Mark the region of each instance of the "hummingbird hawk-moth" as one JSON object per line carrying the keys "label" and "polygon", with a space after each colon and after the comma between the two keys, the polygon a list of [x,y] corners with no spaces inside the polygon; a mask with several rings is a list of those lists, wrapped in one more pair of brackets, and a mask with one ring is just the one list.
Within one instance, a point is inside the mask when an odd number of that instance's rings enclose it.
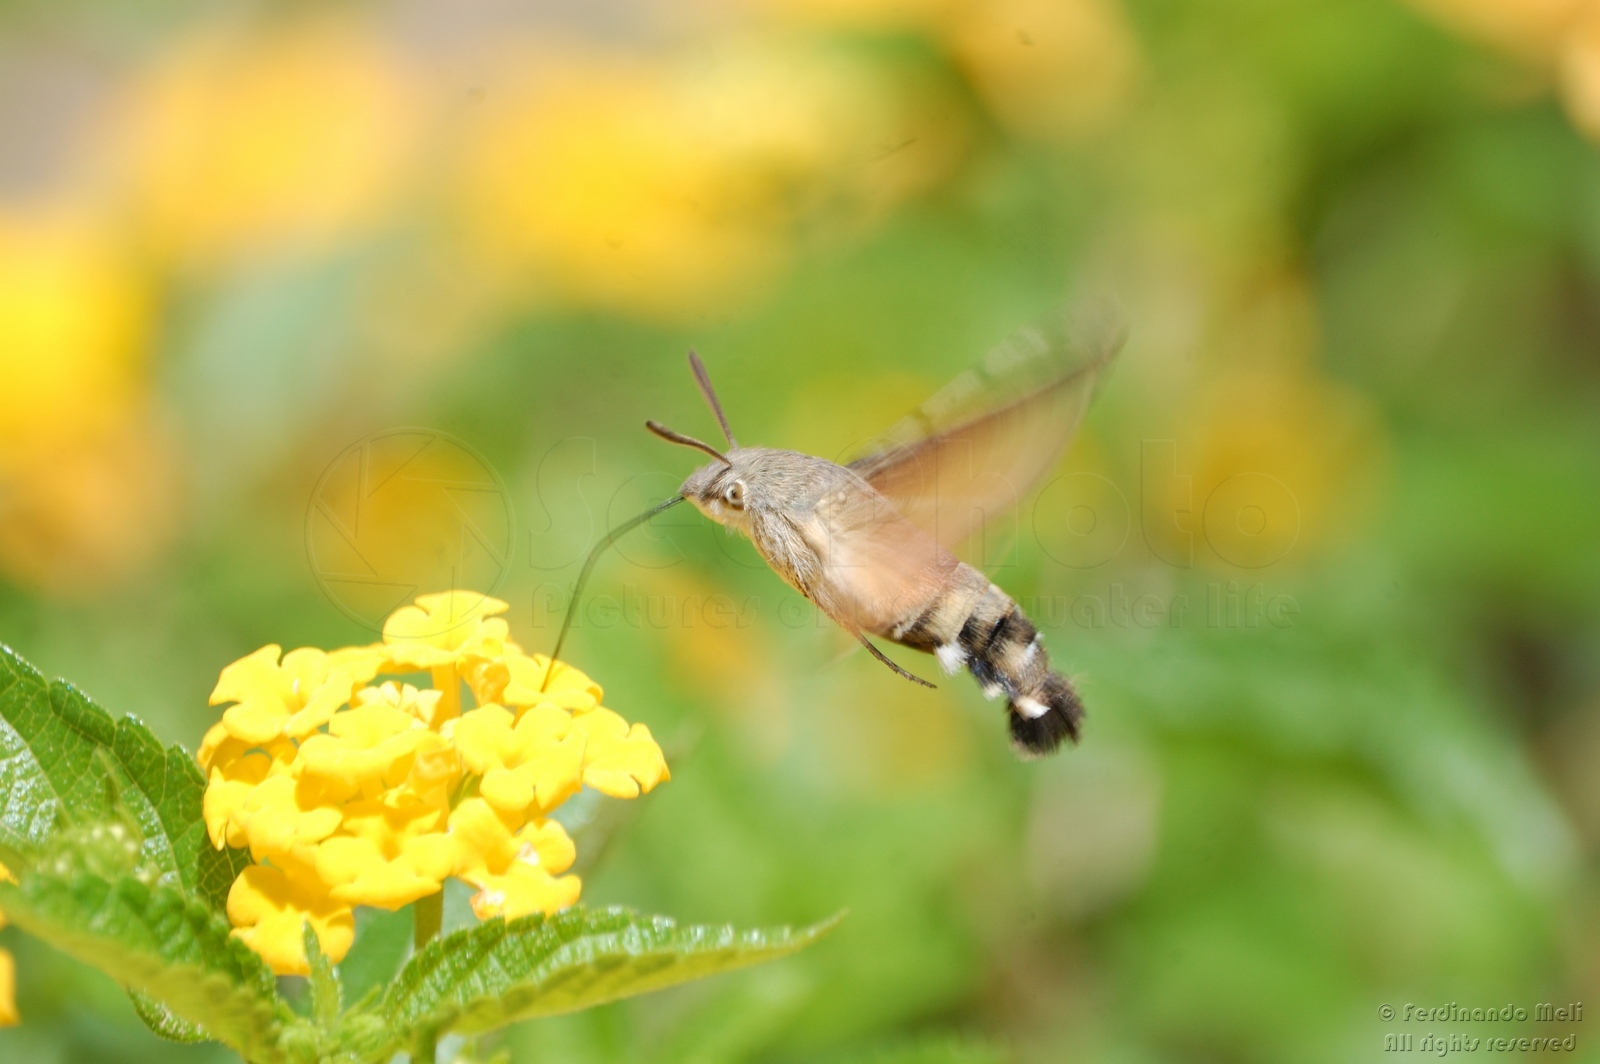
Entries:
{"label": "hummingbird hawk-moth", "polygon": [[890,660],[870,641],[872,636],[935,655],[947,675],[967,667],[988,698],[1005,697],[1013,746],[1022,757],[1042,756],[1079,737],[1084,707],[1068,679],[1052,669],[1037,629],[1009,595],[979,570],[957,558],[952,550],[995,517],[1015,510],[1022,497],[1049,470],[1069,443],[1103,371],[1119,348],[1122,334],[1109,315],[1101,314],[1023,330],[945,388],[863,455],[844,465],[797,451],[738,445],[699,356],[688,356],[694,376],[727,441],[726,451],[648,420],[647,428],[669,441],[702,450],[713,459],[686,478],[679,494],[615,530],[596,547],[580,576],[580,587],[599,552],[620,534],[684,499],[710,519],[748,537],[770,567],[887,666],[913,682],[933,686]]}

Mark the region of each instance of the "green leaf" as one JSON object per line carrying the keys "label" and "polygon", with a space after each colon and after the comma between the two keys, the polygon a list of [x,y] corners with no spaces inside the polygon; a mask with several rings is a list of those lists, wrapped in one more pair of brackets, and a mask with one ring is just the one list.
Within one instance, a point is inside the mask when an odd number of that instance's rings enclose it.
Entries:
{"label": "green leaf", "polygon": [[65,877],[38,870],[22,876],[20,884],[0,883],[0,907],[13,922],[34,936],[103,971],[124,986],[158,1001],[179,1023],[173,1030],[200,1027],[253,1062],[279,1060],[277,1045],[281,1026],[294,1018],[276,994],[275,979],[261,960],[230,932],[227,922],[204,906],[165,884],[149,885],[130,875],[109,880],[87,872]]}
{"label": "green leaf", "polygon": [[179,1017],[159,1001],[130,988],[127,993],[136,1013],[149,1029],[163,1039],[186,1044],[194,1044],[212,1040],[202,1028]]}
{"label": "green leaf", "polygon": [[222,913],[229,887],[249,859],[242,850],[217,851],[209,844],[201,814],[205,780],[193,758],[180,746],[164,747],[142,722],[130,716],[118,721],[67,682],[49,681],[7,647],[0,645],[0,853],[24,866],[47,853],[62,831],[73,826],[124,819],[139,830],[141,849],[140,862],[159,882]]}
{"label": "green leaf", "polygon": [[319,940],[309,921],[305,921],[302,928],[303,945],[310,967],[311,1016],[318,1029],[330,1030],[335,1027],[342,1007],[340,986],[331,963],[321,949]]}
{"label": "green leaf", "polygon": [[668,918],[643,916],[619,909],[596,911],[572,908],[550,917],[531,915],[510,921],[492,920],[433,941],[408,962],[383,998],[380,1008],[401,1045],[419,1031],[478,1033],[515,1021],[578,1010],[786,956],[814,942],[836,924],[839,918],[798,931],[787,928],[739,932],[730,927],[679,926]]}
{"label": "green leaf", "polygon": [[354,944],[338,967],[344,999],[353,1003],[359,1003],[370,994],[374,995],[391,982],[405,960],[413,941],[413,924],[409,906],[393,912],[365,907],[357,910]]}

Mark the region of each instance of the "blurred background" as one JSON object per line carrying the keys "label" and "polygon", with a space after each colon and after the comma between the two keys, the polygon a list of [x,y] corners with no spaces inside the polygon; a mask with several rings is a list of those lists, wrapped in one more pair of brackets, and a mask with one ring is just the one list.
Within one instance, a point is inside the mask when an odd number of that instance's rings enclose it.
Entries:
{"label": "blurred background", "polygon": [[[831,939],[795,960],[643,1000],[511,1029],[501,1044],[513,1061],[828,1064],[1369,1060],[1390,1031],[1500,1033],[1477,1026],[1383,1023],[1379,1006],[1587,1001],[1600,1019],[1595,857],[1600,828],[1600,4],[1586,0],[569,0],[248,4],[7,0],[0,8],[0,640],[191,750],[215,714],[205,703],[220,666],[264,644],[333,646],[371,641],[384,613],[411,594],[460,584],[499,594],[522,645],[547,652],[579,559],[602,530],[670,493],[696,460],[642,431],[645,417],[716,438],[682,359],[702,352],[740,440],[838,457],[892,423],[1069,290],[1115,293],[1130,339],[1082,434],[1041,495],[974,549],[1032,614],[1091,709],[1084,746],[1039,764],[1012,759],[998,711],[964,678],[916,689],[841,641],[736,541],[681,507],[603,561],[565,655],[607,687],[607,703],[663,740],[674,780],[617,818],[575,823],[588,901],[746,926],[851,914]],[[8,931],[25,1024],[0,1033],[0,1058],[20,1061],[223,1060],[222,1050],[159,1043],[109,981]],[[1600,1038],[1578,1023],[1580,1057],[1600,1061]]]}

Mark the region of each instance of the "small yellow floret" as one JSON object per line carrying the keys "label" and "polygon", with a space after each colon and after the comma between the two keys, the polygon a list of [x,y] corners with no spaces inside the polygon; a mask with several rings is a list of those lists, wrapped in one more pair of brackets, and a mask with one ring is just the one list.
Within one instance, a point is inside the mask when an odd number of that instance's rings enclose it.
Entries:
{"label": "small yellow floret", "polygon": [[248,842],[242,827],[235,818],[258,785],[265,780],[273,765],[272,759],[264,753],[255,753],[229,759],[226,766],[212,767],[203,800],[203,816],[210,839],[216,848],[226,845],[242,848]]}
{"label": "small yellow floret", "polygon": [[410,668],[428,668],[459,664],[469,657],[498,658],[503,655],[509,632],[505,620],[494,616],[510,608],[505,602],[472,592],[451,591],[417,597],[416,605],[401,607],[389,617],[383,629],[384,650],[392,665]]}
{"label": "small yellow floret", "polygon": [[582,888],[578,876],[562,875],[575,861],[575,848],[559,822],[537,818],[513,833],[503,819],[483,799],[467,799],[450,815],[451,835],[457,850],[455,875],[480,889],[470,903],[481,920],[500,914],[508,919],[534,912],[553,912],[575,903]]}
{"label": "small yellow floret", "polygon": [[322,789],[309,781],[298,780],[290,776],[270,776],[251,790],[232,815],[232,821],[242,830],[255,861],[283,858],[294,854],[301,847],[320,842],[338,829],[343,815],[339,807],[326,801]]}
{"label": "small yellow floret", "polygon": [[354,920],[350,907],[334,901],[311,869],[289,863],[290,874],[280,867],[258,864],[247,867],[235,881],[227,899],[227,912],[237,935],[278,974],[309,975],[309,965],[304,951],[303,926],[308,920],[317,935],[322,952],[335,964],[344,958],[354,940]]}
{"label": "small yellow floret", "polygon": [[317,848],[316,866],[319,877],[331,887],[330,896],[340,902],[373,906],[391,911],[439,891],[443,881],[451,872],[455,856],[451,840],[443,832],[416,836],[405,840],[388,852],[368,838],[349,836],[332,837]]}
{"label": "small yellow floret", "polygon": [[543,655],[528,656],[518,653],[508,653],[505,663],[509,676],[501,698],[505,704],[515,706],[530,706],[538,704],[553,704],[576,713],[588,712],[598,706],[603,697],[602,688],[581,671],[558,661],[552,670],[549,658]]}
{"label": "small yellow floret", "polygon": [[338,713],[329,722],[329,732],[311,735],[299,747],[298,763],[306,775],[326,779],[331,789],[352,793],[369,783],[395,787],[410,771],[410,760],[424,736],[432,735],[420,721],[408,713],[381,700],[373,700],[352,709]]}
{"label": "small yellow floret", "polygon": [[587,742],[584,757],[583,783],[611,797],[631,799],[671,777],[662,754],[647,726],[640,724],[629,725],[623,718],[603,707],[574,718],[574,729],[586,734]]}
{"label": "small yellow floret", "polygon": [[380,663],[377,654],[347,656],[335,665],[323,651],[305,647],[281,656],[278,645],[269,645],[223,669],[209,702],[213,705],[234,702],[223,714],[223,723],[231,736],[250,743],[266,743],[282,736],[301,737],[321,728],[352,693],[375,675]]}
{"label": "small yellow floret", "polygon": [[571,716],[554,706],[529,709],[518,720],[505,708],[489,704],[466,714],[455,723],[450,734],[467,768],[483,777],[479,793],[496,808],[505,811],[523,811],[536,804],[540,810],[550,811],[580,789],[585,736],[573,729]]}

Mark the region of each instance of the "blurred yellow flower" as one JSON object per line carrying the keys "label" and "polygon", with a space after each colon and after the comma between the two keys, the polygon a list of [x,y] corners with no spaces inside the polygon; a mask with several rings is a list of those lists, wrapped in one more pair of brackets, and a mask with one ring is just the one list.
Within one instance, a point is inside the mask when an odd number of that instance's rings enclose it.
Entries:
{"label": "blurred yellow flower", "polygon": [[1574,124],[1589,137],[1600,140],[1600,4],[1593,0],[1410,0],[1416,6],[1450,28],[1530,62],[1539,69],[1553,74],[1568,112]]}
{"label": "blurred yellow flower", "polygon": [[1211,384],[1199,401],[1186,437],[1195,447],[1192,486],[1198,529],[1214,557],[1235,568],[1257,569],[1337,544],[1367,516],[1374,502],[1375,472],[1383,467],[1382,431],[1370,405],[1357,394],[1307,369],[1278,368],[1243,371],[1222,376]]}
{"label": "blurred yellow flower", "polygon": [[153,315],[153,295],[136,274],[100,216],[76,205],[0,205],[0,399],[0,572],[19,582],[50,588],[97,588],[148,557],[170,531],[173,500],[172,455],[150,411],[146,363]]}
{"label": "blurred yellow flower", "polygon": [[878,66],[821,51],[724,44],[687,62],[566,53],[529,54],[519,64],[531,74],[489,101],[464,155],[460,196],[471,239],[510,272],[527,278],[543,298],[672,319],[736,303],[756,291],[789,259],[800,227],[849,228],[945,173],[960,139],[958,122],[949,114],[933,115],[922,90]]}
{"label": "blurred yellow flower", "polygon": [[1457,31],[1530,59],[1548,60],[1557,54],[1565,36],[1580,12],[1590,4],[1590,0],[1409,0],[1413,5]]}
{"label": "blurred yellow flower", "polygon": [[[15,962],[8,950],[0,949],[0,1027],[14,1026],[20,1022],[20,1017],[15,1004]],[[14,881],[9,871],[4,864],[0,862],[0,879]],[[0,928],[4,927],[6,922],[4,914],[0,912]]]}
{"label": "blurred yellow flower", "polygon": [[1136,40],[1115,0],[987,0],[956,5],[946,29],[950,48],[990,108],[1015,133],[1046,140],[1069,138],[1104,128],[1130,96],[1139,66]]}
{"label": "blurred yellow flower", "polygon": [[760,5],[780,16],[806,24],[853,32],[922,34],[951,56],[997,119],[1013,133],[1036,139],[1059,140],[1101,130],[1130,97],[1140,65],[1138,43],[1117,0],[764,0]]}
{"label": "blurred yellow flower", "polygon": [[[16,1026],[21,1020],[15,1004],[15,990],[16,980],[14,959],[8,950],[0,949],[0,1027]],[[0,927],[4,927],[4,917],[0,914]]]}
{"label": "blurred yellow flower", "polygon": [[879,32],[922,28],[944,22],[964,0],[758,0],[757,6],[789,19],[808,24]]}
{"label": "blurred yellow flower", "polygon": [[1600,140],[1600,4],[1590,1],[1574,20],[1563,42],[1558,62],[1564,100],[1573,123],[1589,137]]}
{"label": "blurred yellow flower", "polygon": [[390,615],[383,628],[384,655],[391,670],[428,669],[440,696],[432,726],[460,715],[460,689],[463,673],[501,660],[506,654],[508,627],[504,619],[494,616],[508,610],[506,602],[473,592],[452,591],[419,596],[415,605],[402,607]]}
{"label": "blurred yellow flower", "polygon": [[120,423],[127,410],[143,398],[152,311],[150,296],[107,237],[100,220],[63,208],[18,207],[0,207],[0,372],[6,381],[0,395],[0,464],[9,465],[21,449],[82,440]]}
{"label": "blurred yellow flower", "polygon": [[[575,668],[524,654],[509,638],[504,602],[473,593],[455,591],[421,597],[390,615],[380,644],[334,650],[264,648],[224,668],[211,701],[232,704],[206,736],[197,755],[209,778],[202,811],[213,845],[247,846],[255,861],[230,892],[229,913],[237,932],[280,973],[304,972],[299,920],[310,919],[328,956],[337,961],[348,947],[353,905],[369,905],[392,910],[438,893],[452,875],[480,888],[471,903],[480,917],[556,910],[577,900],[582,883],[566,872],[576,858],[572,842],[548,814],[586,785],[613,797],[633,798],[669,778],[664,759],[645,725],[628,723],[601,705],[601,688]],[[425,690],[394,680],[361,687],[379,672],[408,673],[423,669],[454,690],[454,709],[444,686]],[[478,704],[459,712],[464,681]],[[516,697],[507,705],[483,700],[491,693]]]}
{"label": "blurred yellow flower", "polygon": [[369,31],[330,20],[285,25],[273,32],[232,35],[211,30],[186,40],[158,59],[137,91],[128,131],[138,207],[154,249],[183,261],[209,264],[275,247],[324,244],[370,225],[389,206],[418,125],[417,110],[403,72]]}

